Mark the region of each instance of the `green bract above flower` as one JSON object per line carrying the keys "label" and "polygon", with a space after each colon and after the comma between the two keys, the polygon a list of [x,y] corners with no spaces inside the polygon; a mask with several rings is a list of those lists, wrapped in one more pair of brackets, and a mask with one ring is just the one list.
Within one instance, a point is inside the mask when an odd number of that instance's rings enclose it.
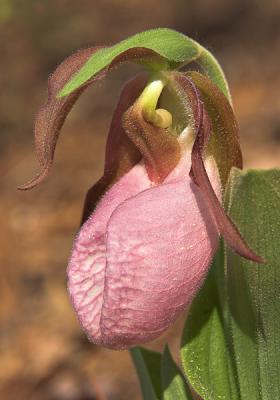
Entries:
{"label": "green bract above flower", "polygon": [[68,95],[85,84],[100,73],[108,70],[112,67],[120,63],[127,61],[131,61],[143,64],[151,70],[175,69],[194,61],[198,63],[211,80],[215,83],[226,96],[230,99],[230,95],[227,83],[223,72],[218,62],[209,51],[193,40],[182,34],[167,28],[159,28],[139,33],[112,46],[101,48],[92,55],[59,92],[58,97],[62,97]]}

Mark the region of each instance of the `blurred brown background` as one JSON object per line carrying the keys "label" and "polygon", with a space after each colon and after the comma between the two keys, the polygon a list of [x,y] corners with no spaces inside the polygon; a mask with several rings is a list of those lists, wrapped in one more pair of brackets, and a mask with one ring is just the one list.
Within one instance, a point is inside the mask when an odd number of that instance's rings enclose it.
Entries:
{"label": "blurred brown background", "polygon": [[[113,43],[129,35],[148,28],[162,26],[174,28],[194,38],[213,51],[220,61],[228,77],[241,130],[246,167],[270,168],[279,165],[280,147],[280,74],[280,4],[278,0],[146,0],[86,0],[80,1],[58,0],[0,0],[0,35],[1,39],[0,68],[0,155],[1,200],[0,205],[0,268],[0,348],[1,356],[0,379],[0,399],[68,400],[105,399],[140,399],[140,392],[135,373],[127,352],[115,352],[98,348],[89,343],[80,329],[68,300],[65,283],[65,271],[73,237],[78,227],[83,199],[86,190],[101,174],[105,139],[113,108],[124,80],[138,70],[137,66],[129,65],[112,72],[107,80],[92,87],[78,102],[63,129],[51,177],[41,186],[29,192],[17,192],[15,187],[32,177],[37,167],[33,152],[32,132],[34,116],[44,100],[48,74],[67,56],[81,47],[98,44]],[[169,335],[174,350],[179,345],[180,321]],[[160,348],[166,338],[151,346]]]}

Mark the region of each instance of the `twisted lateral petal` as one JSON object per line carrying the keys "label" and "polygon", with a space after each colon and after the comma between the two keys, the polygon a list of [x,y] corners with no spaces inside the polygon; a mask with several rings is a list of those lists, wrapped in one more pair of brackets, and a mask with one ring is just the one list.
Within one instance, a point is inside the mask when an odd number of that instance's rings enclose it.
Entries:
{"label": "twisted lateral petal", "polygon": [[197,72],[189,71],[187,75],[195,85],[198,90],[205,109],[211,120],[212,130],[208,146],[208,150],[214,157],[218,167],[222,185],[225,186],[232,167],[234,166],[238,168],[242,169],[243,165],[242,156],[240,145],[239,132],[238,124],[231,105],[228,100],[216,86],[205,76]]}
{"label": "twisted lateral petal", "polygon": [[[203,154],[205,151],[211,132],[211,122],[203,104],[200,99],[198,91],[193,82],[186,76],[181,75],[174,73],[175,80],[179,85],[182,92],[184,92],[193,110],[195,124],[196,136],[192,151],[192,166],[190,172],[190,176],[193,181],[200,189],[205,202],[208,206],[217,225],[219,231],[229,246],[238,254],[252,261],[259,263],[263,263],[264,259],[254,253],[248,245],[230,218],[226,213],[221,204],[214,191],[206,171],[203,159]],[[242,161],[240,158],[238,162]]]}
{"label": "twisted lateral petal", "polygon": [[[96,210],[82,228],[75,242],[68,269],[68,285],[73,304],[83,327],[92,341],[114,349],[122,349],[151,340],[159,336],[188,305],[202,283],[218,242],[218,234],[214,223],[205,205],[199,190],[191,180],[188,173],[191,162],[189,154],[185,156],[160,186],[152,186],[143,164],[138,164],[117,182],[102,199]],[[207,161],[207,171],[217,194],[220,198],[220,186],[218,174],[215,164],[211,159]]]}

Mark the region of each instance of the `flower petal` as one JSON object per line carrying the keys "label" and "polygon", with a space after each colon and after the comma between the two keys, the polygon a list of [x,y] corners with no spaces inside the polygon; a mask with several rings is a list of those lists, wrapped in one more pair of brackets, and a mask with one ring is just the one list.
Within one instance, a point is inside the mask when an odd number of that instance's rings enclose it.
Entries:
{"label": "flower petal", "polygon": [[[191,160],[189,154],[167,178],[162,185],[152,187],[143,165],[138,164],[113,186],[100,202],[91,219],[86,222],[76,240],[68,270],[70,295],[82,325],[93,342],[117,349],[125,348],[157,337],[165,330],[192,299],[202,282],[218,242],[218,233],[199,190],[192,182],[188,174]],[[218,173],[214,162],[210,161],[208,168],[209,174],[218,193],[220,189]]]}
{"label": "flower petal", "polygon": [[104,281],[106,265],[106,254],[107,250],[105,245],[107,224],[112,213],[123,201],[150,187],[151,183],[142,164],[137,164],[112,187],[104,196],[89,219],[83,225],[75,241],[67,271],[68,275],[68,286],[73,305],[77,313],[82,326],[94,342],[98,344],[102,344],[100,329],[100,320],[103,297]]}
{"label": "flower petal", "polygon": [[209,134],[211,127],[209,119],[205,110],[203,109],[202,123],[193,146],[192,155],[192,167],[190,176],[192,177],[194,181],[199,187],[204,195],[204,199],[216,221],[219,231],[231,249],[232,249],[238,254],[245,258],[258,263],[263,263],[264,259],[256,254],[250,248],[230,218],[225,212],[216,196],[206,171],[201,153],[203,148],[205,139]]}
{"label": "flower petal", "polygon": [[255,262],[261,263],[265,260],[253,252],[241,235],[237,228],[232,221],[223,208],[214,191],[206,171],[203,159],[203,153],[204,153],[210,136],[211,128],[211,122],[202,102],[201,102],[198,91],[193,82],[188,77],[181,74],[174,74],[174,79],[178,84],[181,91],[185,91],[185,94],[193,110],[196,132],[196,136],[192,151],[192,167],[190,172],[190,176],[194,182],[200,189],[209,208],[215,220],[220,233],[224,238],[227,243],[235,252],[244,257]]}
{"label": "flower petal", "polygon": [[243,164],[239,135],[239,127],[230,103],[223,93],[206,76],[194,71],[191,71],[186,74],[188,75],[199,91],[199,95],[207,112],[211,121],[212,131],[207,151],[213,155],[218,166],[222,185],[225,186],[229,177],[230,171],[233,166],[242,169]]}

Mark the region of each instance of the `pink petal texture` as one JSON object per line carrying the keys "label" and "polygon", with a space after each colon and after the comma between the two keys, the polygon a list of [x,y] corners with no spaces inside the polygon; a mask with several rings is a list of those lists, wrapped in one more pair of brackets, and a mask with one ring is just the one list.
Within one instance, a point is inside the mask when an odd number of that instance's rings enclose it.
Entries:
{"label": "pink petal texture", "polygon": [[[75,241],[68,269],[68,286],[71,298],[81,324],[92,342],[114,349],[123,349],[149,341],[160,336],[189,304],[202,284],[210,263],[218,244],[218,231],[200,191],[188,175],[191,165],[191,150],[183,152],[183,156],[177,166],[162,183],[156,186],[149,180],[144,164],[140,162],[121,178],[102,198],[96,209],[82,227]],[[209,158],[205,160],[207,174],[217,195],[221,199],[219,175],[214,160]]]}

